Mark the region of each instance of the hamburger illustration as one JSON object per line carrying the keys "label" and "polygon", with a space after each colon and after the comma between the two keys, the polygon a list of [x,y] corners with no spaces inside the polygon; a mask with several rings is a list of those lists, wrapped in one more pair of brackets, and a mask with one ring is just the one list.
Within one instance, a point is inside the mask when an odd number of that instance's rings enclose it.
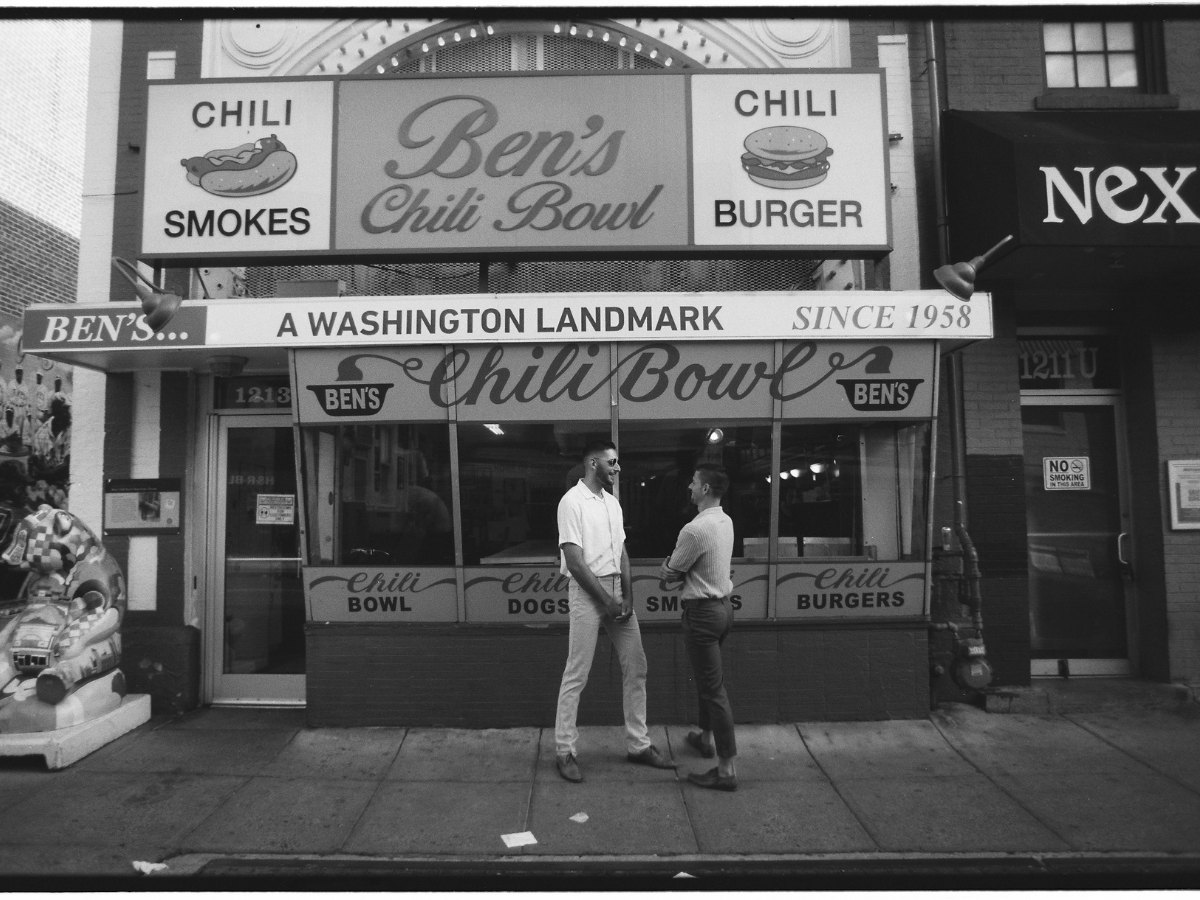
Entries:
{"label": "hamburger illustration", "polygon": [[758,184],[777,189],[796,189],[810,187],[825,180],[830,166],[828,159],[832,154],[825,137],[812,129],[799,126],[780,125],[767,127],[751,133],[744,141],[746,151],[741,158],[742,166],[751,180]]}

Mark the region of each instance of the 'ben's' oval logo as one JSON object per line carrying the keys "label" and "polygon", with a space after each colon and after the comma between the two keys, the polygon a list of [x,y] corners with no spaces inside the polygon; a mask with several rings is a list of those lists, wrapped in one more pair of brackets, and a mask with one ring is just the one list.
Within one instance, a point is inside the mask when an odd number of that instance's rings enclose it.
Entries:
{"label": "'ben's' oval logo", "polygon": [[896,411],[905,409],[911,402],[917,386],[922,383],[924,379],[837,379],[838,383],[842,386],[851,405],[856,411]]}
{"label": "'ben's' oval logo", "polygon": [[387,392],[394,385],[390,383],[378,383],[374,384],[351,384],[307,385],[308,390],[312,391],[326,414],[331,416],[374,415],[382,409]]}

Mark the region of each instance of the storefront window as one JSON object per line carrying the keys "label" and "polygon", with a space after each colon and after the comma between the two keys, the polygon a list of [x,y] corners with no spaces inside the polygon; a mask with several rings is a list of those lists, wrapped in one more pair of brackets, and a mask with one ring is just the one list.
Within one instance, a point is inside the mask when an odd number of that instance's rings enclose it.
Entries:
{"label": "storefront window", "polygon": [[593,439],[609,439],[610,429],[608,422],[502,423],[461,422],[458,427],[458,440],[464,564],[485,565],[557,561],[557,505],[566,489],[575,484],[583,474],[581,458],[584,446]]}
{"label": "storefront window", "polygon": [[711,422],[632,423],[620,427],[619,455],[621,460],[620,495],[625,518],[629,557],[636,559],[660,559],[672,552],[680,528],[696,514],[690,502],[687,488],[698,463],[723,465],[730,477],[730,488],[721,505],[734,521],[735,541],[734,556],[744,556],[747,539],[765,541],[769,535],[770,507],[771,425]]}
{"label": "storefront window", "polygon": [[924,552],[927,486],[928,424],[903,426],[881,425],[851,428],[843,423],[830,425],[784,425],[781,430],[781,463],[778,475],[779,505],[779,558],[858,556],[881,559],[906,560],[920,558]]}
{"label": "storefront window", "polygon": [[862,474],[859,429],[842,426],[798,425],[782,427],[779,481],[780,511],[780,556],[852,556],[863,552]]}
{"label": "storefront window", "polygon": [[454,558],[450,452],[448,432],[444,424],[390,424],[311,428],[303,429],[304,463],[307,483],[309,552],[311,561],[327,564],[368,564],[453,565]]}
{"label": "storefront window", "polygon": [[[755,559],[854,557],[890,560],[921,559],[925,550],[929,424],[849,426],[845,423],[777,425],[780,440],[778,472],[772,462],[772,425],[765,423],[682,421],[623,423],[619,429],[619,494],[625,517],[630,558],[657,561],[672,551],[680,528],[695,515],[686,488],[698,463],[723,465],[732,480],[722,506],[735,522],[735,557]],[[302,428],[309,564],[447,566],[455,564],[450,429],[443,423],[307,427]],[[557,559],[557,505],[564,492],[582,477],[580,454],[588,441],[609,438],[608,422],[502,423],[460,422],[457,428],[463,562],[467,565],[554,564]],[[771,553],[772,501],[778,504],[778,529]]]}

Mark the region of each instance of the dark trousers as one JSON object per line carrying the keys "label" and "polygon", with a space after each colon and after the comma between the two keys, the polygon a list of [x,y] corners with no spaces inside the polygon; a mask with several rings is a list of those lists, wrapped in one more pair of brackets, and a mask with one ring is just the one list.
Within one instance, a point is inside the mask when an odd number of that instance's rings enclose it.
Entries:
{"label": "dark trousers", "polygon": [[684,604],[682,623],[685,643],[695,679],[699,705],[698,723],[702,730],[712,730],[718,756],[727,758],[736,756],[733,715],[724,683],[721,650],[721,645],[732,628],[732,611],[729,598],[718,600],[687,600]]}

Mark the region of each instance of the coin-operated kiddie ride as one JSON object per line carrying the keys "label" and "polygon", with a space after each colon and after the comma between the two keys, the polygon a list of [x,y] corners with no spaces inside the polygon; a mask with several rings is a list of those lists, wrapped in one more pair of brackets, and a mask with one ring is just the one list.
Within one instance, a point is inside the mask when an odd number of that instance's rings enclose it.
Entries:
{"label": "coin-operated kiddie ride", "polygon": [[[45,504],[18,523],[0,561],[29,572],[16,598],[0,598],[0,755],[44,754],[53,769],[55,760],[66,765],[149,718],[149,696],[127,697],[123,674],[118,667],[121,655],[120,627],[127,607],[124,573],[94,533],[74,514]],[[35,733],[41,741],[30,741]]]}

